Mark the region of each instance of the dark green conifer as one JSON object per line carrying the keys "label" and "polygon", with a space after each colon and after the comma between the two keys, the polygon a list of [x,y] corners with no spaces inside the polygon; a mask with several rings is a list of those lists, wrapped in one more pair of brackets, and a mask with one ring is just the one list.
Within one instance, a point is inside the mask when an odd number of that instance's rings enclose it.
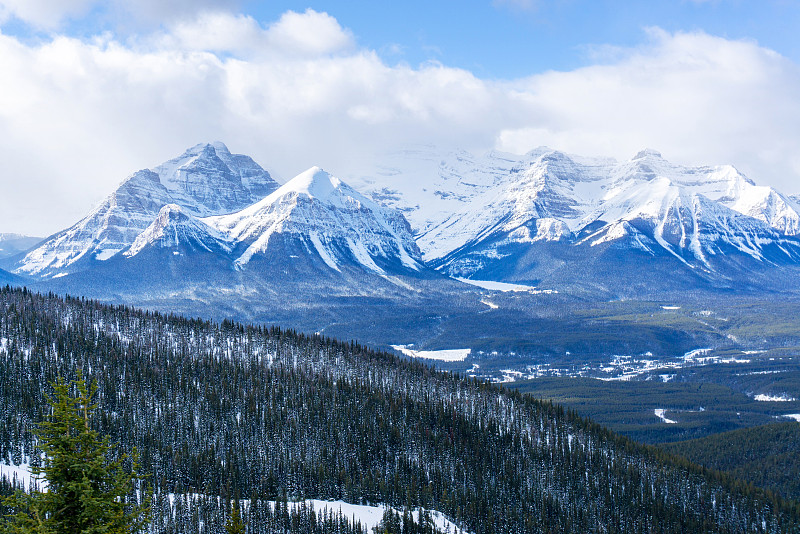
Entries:
{"label": "dark green conifer", "polygon": [[60,379],[53,385],[55,394],[47,399],[51,409],[51,415],[38,425],[35,434],[39,441],[38,446],[44,454],[43,466],[32,468],[34,476],[45,484],[47,492],[33,488],[30,493],[17,492],[4,503],[15,511],[7,517],[0,528],[4,532],[19,534],[126,534],[139,531],[146,523],[149,507],[133,503],[134,482],[139,479],[136,453],[131,457],[125,454],[116,455],[116,459],[108,459],[114,453],[107,437],[101,437],[89,424],[96,405],[92,401],[98,387],[95,382],[88,385],[83,378],[68,383]]}
{"label": "dark green conifer", "polygon": [[245,534],[246,530],[246,526],[241,517],[238,501],[234,501],[231,513],[225,526],[225,529],[228,534]]}

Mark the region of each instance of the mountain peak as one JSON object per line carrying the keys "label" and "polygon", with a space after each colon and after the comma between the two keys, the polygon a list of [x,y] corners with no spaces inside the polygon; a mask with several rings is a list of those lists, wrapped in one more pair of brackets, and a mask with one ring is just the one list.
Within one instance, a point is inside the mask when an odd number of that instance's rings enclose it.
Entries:
{"label": "mountain peak", "polygon": [[[15,264],[15,272],[45,276],[55,276],[71,270],[81,270],[77,263],[88,266],[92,260],[104,261],[130,247],[139,235],[159,216],[166,217],[165,222],[185,221],[182,217],[210,216],[236,212],[264,198],[277,189],[278,185],[267,172],[248,156],[230,153],[224,143],[217,141],[210,143],[202,143],[189,148],[181,155],[151,169],[140,170],[130,176],[96,208],[75,225],[47,239]],[[173,204],[162,214],[162,207]]]}
{"label": "mountain peak", "polygon": [[287,182],[284,187],[288,190],[307,195],[312,198],[317,198],[323,200],[329,198],[333,192],[342,186],[342,182],[337,178],[328,173],[318,166],[314,166]]}
{"label": "mountain peak", "polygon": [[174,204],[167,204],[160,209],[155,221],[161,226],[166,226],[170,223],[175,223],[189,220],[189,216],[185,213],[179,205],[172,203]]}
{"label": "mountain peak", "polygon": [[209,251],[224,249],[226,252],[228,249],[218,232],[214,229],[188,214],[178,204],[168,204],[163,206],[154,220],[136,239],[128,251],[124,252],[124,256],[131,257],[137,255],[149,246],[155,246],[159,248],[175,248],[186,246]]}
{"label": "mountain peak", "polygon": [[[320,260],[338,272],[343,264],[355,265],[382,274],[398,269],[403,272],[419,270],[419,252],[407,222],[400,213],[384,208],[368,199],[334,176],[315,166],[296,176],[276,191],[255,204],[236,213],[202,220],[218,229],[229,241],[241,244],[237,266],[243,267],[255,256],[263,256],[288,247],[295,247],[299,250],[316,250]],[[283,240],[280,249],[270,246],[277,240]]]}
{"label": "mountain peak", "polygon": [[204,152],[210,153],[214,155],[218,153],[225,154],[231,154],[228,148],[222,141],[212,141],[210,142],[205,142],[197,144],[187,149],[184,153],[184,155],[198,155]]}
{"label": "mountain peak", "polygon": [[647,158],[649,157],[654,158],[663,159],[662,155],[659,151],[649,148],[645,148],[637,153],[631,160],[637,160]]}

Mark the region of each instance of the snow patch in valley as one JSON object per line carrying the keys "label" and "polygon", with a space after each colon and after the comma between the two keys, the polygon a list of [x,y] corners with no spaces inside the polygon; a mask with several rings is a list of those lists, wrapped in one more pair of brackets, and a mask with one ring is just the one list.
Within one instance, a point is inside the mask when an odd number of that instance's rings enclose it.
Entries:
{"label": "snow patch in valley", "polygon": [[407,356],[414,358],[421,358],[449,362],[463,361],[471,354],[471,349],[451,349],[431,351],[419,351],[408,348],[414,345],[391,345],[392,348]]}
{"label": "snow patch in valley", "polygon": [[798,422],[800,422],[800,414],[786,414],[782,416],[779,417],[789,418],[794,420]]}
{"label": "snow patch in valley", "polygon": [[458,281],[485,289],[494,291],[509,292],[529,292],[535,294],[546,294],[557,293],[557,290],[540,290],[533,286],[500,282],[494,281],[475,280],[463,278],[454,278]]}
{"label": "snow patch in valley", "polygon": [[677,424],[678,422],[674,420],[667,418],[665,415],[666,410],[664,409],[654,409],[654,413],[656,417],[660,419],[663,422],[667,424]]}
{"label": "snow patch in valley", "polygon": [[779,396],[772,395],[766,394],[758,394],[752,397],[755,401],[764,402],[792,402],[798,400],[784,393]]}

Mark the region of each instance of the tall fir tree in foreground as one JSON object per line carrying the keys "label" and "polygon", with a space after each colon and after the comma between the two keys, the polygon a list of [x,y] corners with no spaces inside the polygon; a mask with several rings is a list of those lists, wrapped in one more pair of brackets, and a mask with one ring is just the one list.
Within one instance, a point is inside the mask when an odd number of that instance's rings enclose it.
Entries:
{"label": "tall fir tree in foreground", "polygon": [[0,532],[18,534],[131,534],[139,531],[148,521],[149,507],[135,503],[134,485],[139,478],[136,454],[115,454],[106,436],[101,437],[90,425],[92,415],[97,406],[92,402],[97,390],[96,381],[89,384],[82,377],[69,383],[59,379],[53,386],[56,393],[47,399],[52,413],[42,422],[34,432],[38,440],[38,446],[44,455],[42,467],[32,467],[33,474],[47,490],[31,489],[30,493],[19,492],[4,501],[14,512],[6,517],[0,527]]}

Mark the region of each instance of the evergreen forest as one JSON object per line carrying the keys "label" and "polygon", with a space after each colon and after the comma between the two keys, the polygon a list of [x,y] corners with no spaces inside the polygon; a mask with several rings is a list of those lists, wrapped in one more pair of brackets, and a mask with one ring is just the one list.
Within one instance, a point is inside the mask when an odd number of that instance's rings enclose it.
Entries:
{"label": "evergreen forest", "polygon": [[[463,531],[475,533],[696,533],[800,532],[800,505],[660,450],[631,441],[554,404],[473,379],[451,374],[362,346],[276,328],[191,319],[6,287],[0,290],[0,462],[9,465],[36,464],[41,460],[33,430],[47,414],[46,394],[59,379],[72,380],[80,375],[99,384],[94,428],[124,452],[139,451],[139,472],[147,475],[135,495],[152,495],[149,533],[230,532],[235,500],[247,532],[324,533],[366,532],[345,518],[288,503],[308,499],[339,500],[356,504],[387,504],[399,510],[428,509],[443,513]],[[381,532],[430,532],[430,528],[387,515]],[[8,494],[19,481],[4,480],[2,490]]]}

